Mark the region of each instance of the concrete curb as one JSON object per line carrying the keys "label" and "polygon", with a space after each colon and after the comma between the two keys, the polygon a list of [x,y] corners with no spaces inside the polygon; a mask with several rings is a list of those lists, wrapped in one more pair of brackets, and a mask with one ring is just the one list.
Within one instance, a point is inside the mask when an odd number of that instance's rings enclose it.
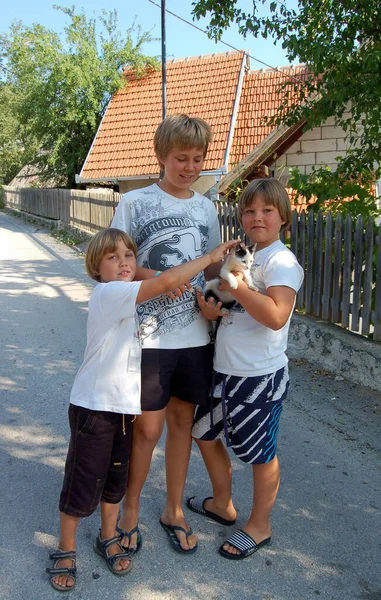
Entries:
{"label": "concrete curb", "polygon": [[337,326],[309,316],[294,313],[291,323],[289,337],[290,353],[301,358],[305,358],[312,364],[346,378],[346,379],[374,390],[381,391],[381,344],[371,341]]}

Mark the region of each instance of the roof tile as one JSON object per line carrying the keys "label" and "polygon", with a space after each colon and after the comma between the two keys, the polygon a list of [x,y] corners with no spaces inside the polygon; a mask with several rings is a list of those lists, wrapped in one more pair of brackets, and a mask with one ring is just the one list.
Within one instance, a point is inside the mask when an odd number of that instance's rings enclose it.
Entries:
{"label": "roof tile", "polygon": [[[162,74],[150,68],[144,78],[138,79],[132,70],[125,73],[128,86],[116,92],[109,105],[81,173],[81,177],[92,179],[158,174],[158,165],[153,149],[153,138],[157,127],[162,120],[161,97]],[[167,114],[183,112],[191,116],[202,116],[214,129],[214,138],[204,166],[205,170],[213,170],[223,167],[225,150],[227,143],[230,123],[242,60],[242,52],[229,52],[224,54],[208,55],[167,61]]]}
{"label": "roof tile", "polygon": [[[81,177],[85,179],[104,179],[158,174],[158,165],[153,149],[153,136],[162,118],[162,73],[149,68],[143,78],[137,78],[135,71],[125,71],[127,86],[116,92],[107,109],[91,149],[81,172]],[[215,170],[223,166],[243,56],[243,52],[229,52],[224,54],[205,55],[167,61],[167,114],[183,112],[191,116],[198,116],[204,119],[211,125],[214,135],[203,170]],[[304,65],[273,70],[249,71],[245,75],[229,160],[229,170],[267,136],[273,128],[264,123],[264,117],[273,115],[280,102],[277,92],[287,76],[304,78],[306,71]]]}

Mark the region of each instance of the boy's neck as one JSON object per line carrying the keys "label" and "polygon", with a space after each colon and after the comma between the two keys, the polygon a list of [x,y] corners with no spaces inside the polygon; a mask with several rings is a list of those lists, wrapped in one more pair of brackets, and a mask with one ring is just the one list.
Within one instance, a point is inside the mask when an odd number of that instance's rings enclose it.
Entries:
{"label": "boy's neck", "polygon": [[189,188],[180,188],[171,185],[166,181],[164,176],[162,180],[157,183],[158,187],[163,191],[168,194],[179,199],[189,199],[194,196],[194,192]]}

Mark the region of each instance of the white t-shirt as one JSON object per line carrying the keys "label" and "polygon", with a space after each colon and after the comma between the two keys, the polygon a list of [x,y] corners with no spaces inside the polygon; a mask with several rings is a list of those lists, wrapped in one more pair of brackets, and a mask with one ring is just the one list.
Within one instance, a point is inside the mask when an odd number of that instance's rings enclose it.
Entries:
{"label": "white t-shirt", "polygon": [[[154,184],[149,187],[129,192],[123,195],[115,214],[111,226],[126,231],[136,242],[138,246],[137,262],[139,266],[162,271],[203,256],[217,246],[221,241],[219,224],[216,209],[210,200],[195,192],[191,199],[180,199],[170,195],[160,189],[158,185]],[[210,342],[210,324],[203,316],[197,304],[195,294],[188,291],[179,298],[171,300],[166,294],[141,304],[137,308],[139,318],[142,344],[143,348],[153,348],[172,349],[203,346]],[[193,288],[204,288],[205,282],[203,273],[199,273],[192,281]]]}
{"label": "white t-shirt", "polygon": [[89,301],[87,328],[87,342],[83,362],[75,378],[69,403],[93,410],[113,412],[123,414],[141,414],[140,401],[141,375],[140,369],[141,355],[139,339],[139,327],[136,315],[136,300],[141,282],[112,282],[108,283],[99,283],[95,288]]}
{"label": "white t-shirt", "polygon": [[[288,334],[291,316],[283,327],[279,330],[275,331],[263,325],[250,316],[239,303],[235,303],[227,317],[223,317],[217,332],[216,348],[214,362],[214,369],[224,374],[246,377],[258,376],[272,373],[285,366],[288,361],[286,354]],[[298,292],[304,277],[303,270],[292,252],[288,250],[282,242],[278,240],[269,246],[256,252],[251,272],[255,284],[259,289],[260,293],[265,294],[268,287],[275,286],[286,286]]]}

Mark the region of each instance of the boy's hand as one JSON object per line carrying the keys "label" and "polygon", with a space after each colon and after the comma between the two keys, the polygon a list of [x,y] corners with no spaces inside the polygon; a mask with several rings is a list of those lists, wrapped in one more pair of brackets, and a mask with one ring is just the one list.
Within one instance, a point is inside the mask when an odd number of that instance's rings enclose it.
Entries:
{"label": "boy's hand", "polygon": [[223,257],[228,251],[230,249],[235,246],[239,243],[240,239],[235,239],[221,244],[215,248],[210,252],[211,264],[220,262]]}
{"label": "boy's hand", "polygon": [[221,316],[223,317],[227,316],[228,313],[222,309],[222,302],[215,303],[214,298],[209,298],[206,302],[205,298],[201,292],[197,290],[196,293],[198,303],[200,307],[201,311],[205,318],[212,321],[217,320],[217,318]]}
{"label": "boy's hand", "polygon": [[[229,284],[227,280],[220,278],[220,282],[218,288],[221,291],[232,291],[232,289]],[[243,281],[243,273],[238,271],[233,271],[232,273],[238,281]]]}
{"label": "boy's hand", "polygon": [[190,281],[184,282],[186,283],[168,293],[169,299],[170,297],[173,301],[180,297],[188,290],[193,293],[193,288]]}

